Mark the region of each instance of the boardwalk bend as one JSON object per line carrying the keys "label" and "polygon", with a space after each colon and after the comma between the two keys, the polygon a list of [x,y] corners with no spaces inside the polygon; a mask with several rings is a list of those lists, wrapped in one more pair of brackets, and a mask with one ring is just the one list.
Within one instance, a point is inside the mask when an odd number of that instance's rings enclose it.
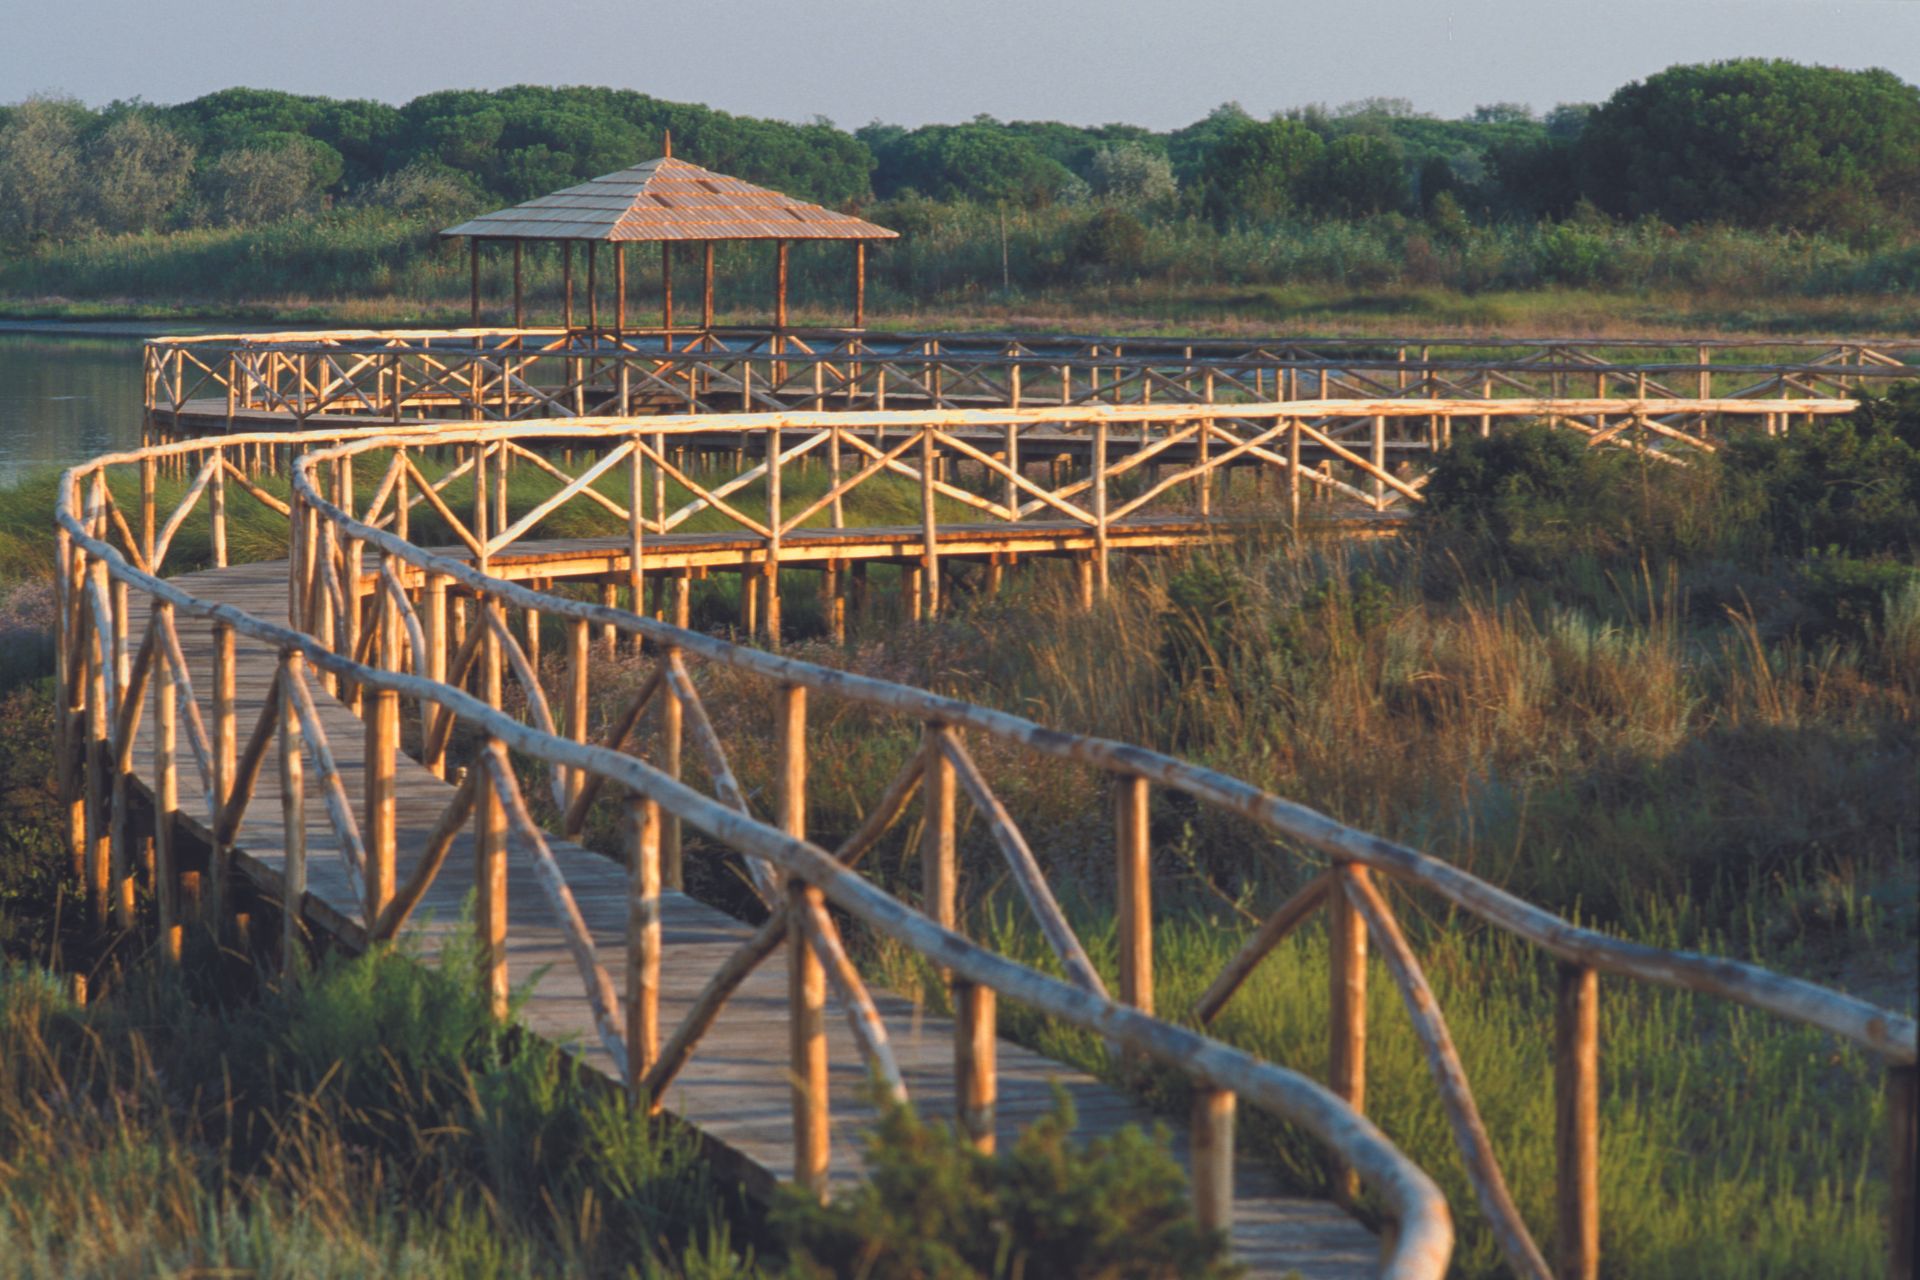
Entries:
{"label": "boardwalk bend", "polygon": [[[525,1017],[651,1106],[684,1119],[753,1187],[788,1178],[822,1196],[860,1171],[847,1128],[870,1116],[869,1078],[988,1147],[1045,1107],[1058,1079],[1096,1130],[1146,1117],[1123,1093],[995,1037],[1004,1000],[1188,1079],[1195,1101],[1179,1141],[1198,1210],[1259,1273],[1439,1277],[1449,1264],[1453,1212],[1483,1213],[1516,1275],[1598,1275],[1598,986],[1601,976],[1707,992],[1831,1034],[1880,1056],[1888,1068],[1893,1274],[1911,1267],[1916,1025],[1903,1015],[1747,964],[1627,943],[1576,927],[1456,868],[1205,768],[914,689],[780,656],[783,592],[816,591],[830,631],[895,588],[902,614],[933,616],[954,589],[988,590],[1029,560],[1066,560],[1089,603],[1124,558],[1226,537],[1275,505],[1294,520],[1381,516],[1421,500],[1423,463],[1450,435],[1532,418],[1670,463],[1742,429],[1776,431],[1852,407],[1845,392],[1902,365],[1884,350],[1837,343],[1761,369],[1717,344],[1680,372],[1565,343],[1392,357],[1286,346],[726,333],[592,336],[470,331],[163,340],[148,349],[149,443],[69,470],[58,499],[60,771],[75,858],[100,927],[130,924],[139,892],[151,892],[170,951],[190,915],[295,962],[315,929],[351,944],[477,927],[483,978],[497,1007],[528,985]],[[1550,1261],[1516,1212],[1440,1008],[1379,881],[1383,877],[1527,940],[1557,961],[1555,1226]],[[1330,864],[1267,917],[1192,1009],[1156,1010],[1149,803],[1157,790],[1234,815]],[[1051,761],[1112,795],[1118,987],[1106,988],[993,777]],[[1476,1199],[1455,1207],[1364,1115],[1366,959],[1377,948],[1415,1025]],[[1204,1031],[1283,936],[1319,910],[1330,918],[1330,1077],[1324,1084],[1215,1040]],[[855,713],[918,744],[855,831],[826,844],[809,837],[809,719]],[[956,830],[962,797],[992,838],[1064,977],[1044,974],[962,935],[956,915]],[[1339,1204],[1292,1199],[1232,1151],[1237,1107],[1269,1111],[1323,1144]],[[862,981],[843,931],[887,939],[948,975],[950,1017],[933,1017]],[[683,894],[683,856],[738,855],[768,913],[751,928]],[[861,858],[906,815],[918,821],[922,891],[897,897],[861,873]],[[697,582],[730,577],[753,646],[688,629]],[[596,803],[616,805],[627,836],[624,864],[572,844]],[[765,723],[716,722],[700,690],[717,678],[749,691]],[[238,503],[282,540],[230,564]],[[614,681],[625,707],[590,726],[595,681]],[[1341,1209],[1365,1189],[1384,1230],[1372,1235]]]}

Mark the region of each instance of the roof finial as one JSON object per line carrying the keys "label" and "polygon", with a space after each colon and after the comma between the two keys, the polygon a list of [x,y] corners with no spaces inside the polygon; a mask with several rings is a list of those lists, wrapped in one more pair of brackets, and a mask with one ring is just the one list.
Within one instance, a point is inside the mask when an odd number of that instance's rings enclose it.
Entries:
{"label": "roof finial", "polygon": [[663,158],[671,158],[673,154],[671,130],[667,129],[663,131]]}

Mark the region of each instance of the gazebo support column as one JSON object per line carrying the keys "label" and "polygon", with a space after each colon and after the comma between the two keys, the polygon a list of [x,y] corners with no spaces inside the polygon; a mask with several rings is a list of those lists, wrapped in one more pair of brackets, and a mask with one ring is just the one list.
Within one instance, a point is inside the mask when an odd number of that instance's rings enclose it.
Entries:
{"label": "gazebo support column", "polygon": [[470,325],[477,327],[480,321],[479,298],[480,286],[479,251],[480,237],[469,237],[470,277]]}
{"label": "gazebo support column", "polygon": [[513,324],[516,329],[524,328],[523,270],[523,242],[517,239],[513,242],[512,251],[513,279]]}
{"label": "gazebo support column", "polygon": [[704,242],[702,328],[709,331],[714,327],[715,320],[714,303],[714,268],[715,254],[714,243],[710,240]]}
{"label": "gazebo support column", "polygon": [[563,326],[570,331],[574,325],[573,241],[563,241]]}
{"label": "gazebo support column", "polygon": [[627,286],[625,248],[624,243],[617,243],[613,246],[615,273],[615,327],[616,335],[623,334],[627,326]]}
{"label": "gazebo support column", "polygon": [[776,329],[785,329],[788,325],[788,299],[790,242],[781,239],[777,244],[775,317],[774,321]]}
{"label": "gazebo support column", "polygon": [[587,245],[587,282],[586,287],[588,315],[588,328],[598,330],[597,257],[597,241],[589,241]]}
{"label": "gazebo support column", "polygon": [[666,350],[672,351],[671,331],[674,326],[674,304],[671,247],[673,242],[662,240],[661,248],[662,325],[669,333],[666,340]]}
{"label": "gazebo support column", "polygon": [[865,296],[866,288],[866,261],[867,245],[865,240],[855,241],[853,327],[859,329],[864,327]]}

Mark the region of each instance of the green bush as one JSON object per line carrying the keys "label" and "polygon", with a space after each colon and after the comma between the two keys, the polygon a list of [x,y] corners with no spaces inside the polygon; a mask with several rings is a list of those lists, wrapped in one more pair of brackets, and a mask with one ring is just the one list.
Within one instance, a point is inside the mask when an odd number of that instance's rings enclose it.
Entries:
{"label": "green bush", "polygon": [[1190,1213],[1186,1178],[1159,1139],[1130,1128],[1079,1145],[1071,1139],[1076,1117],[1063,1093],[1052,1114],[1037,1120],[1004,1154],[982,1155],[942,1125],[927,1126],[905,1106],[889,1110],[868,1141],[869,1182],[825,1206],[800,1193],[787,1193],[774,1216],[793,1254],[795,1272],[804,1277],[857,1276],[872,1280],[969,1280],[976,1277],[1046,1277],[1050,1280],[1159,1280],[1223,1278],[1240,1274],[1227,1258],[1224,1235],[1202,1231]]}
{"label": "green bush", "polygon": [[1864,397],[1861,409],[1846,419],[1798,429],[1784,438],[1735,440],[1723,454],[1728,475],[1750,490],[1759,505],[1759,521],[1770,549],[1783,554],[1796,555],[1832,552],[1856,557],[1920,552],[1920,385],[1904,384],[1881,397]]}

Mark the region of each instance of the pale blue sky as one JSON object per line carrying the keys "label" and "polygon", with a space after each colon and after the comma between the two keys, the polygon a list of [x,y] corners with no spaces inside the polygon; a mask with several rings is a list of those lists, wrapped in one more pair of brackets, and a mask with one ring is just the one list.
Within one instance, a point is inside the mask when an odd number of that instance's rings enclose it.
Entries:
{"label": "pale blue sky", "polygon": [[168,103],[238,84],[399,102],[432,89],[531,83],[606,84],[739,112],[799,120],[822,114],[849,128],[876,118],[912,125],[989,113],[1006,119],[1121,120],[1163,129],[1190,122],[1223,101],[1237,100],[1258,114],[1309,103],[1395,95],[1440,115],[1458,115],[1481,103],[1591,101],[1673,63],[1759,55],[1848,67],[1883,66],[1920,83],[1920,0],[1614,0],[1598,4],[1551,0],[1364,0],[1313,4],[1226,0],[957,0],[933,5],[874,0],[736,0],[723,4],[580,0],[64,0],[51,4],[10,4],[0,31],[0,102],[43,90],[69,93],[96,104],[121,96]]}

